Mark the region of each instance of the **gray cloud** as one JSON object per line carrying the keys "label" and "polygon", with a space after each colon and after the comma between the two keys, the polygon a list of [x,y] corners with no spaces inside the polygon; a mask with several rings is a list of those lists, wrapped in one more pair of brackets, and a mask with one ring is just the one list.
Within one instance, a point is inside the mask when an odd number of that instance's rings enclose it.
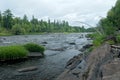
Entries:
{"label": "gray cloud", "polygon": [[100,16],[105,17],[107,13],[108,10],[115,4],[116,0],[93,0],[95,1],[91,0],[73,0],[75,1],[71,0],[0,0],[0,9],[2,12],[7,9],[11,9],[15,16],[19,16],[21,17],[25,14],[27,14],[30,19],[32,15],[33,15],[38,18],[41,19],[41,18],[48,19],[46,18],[56,19],[65,20],[69,21],[71,25],[79,25],[79,23],[74,22],[76,21],[80,21],[88,23],[92,25],[94,25],[99,21],[100,17]]}

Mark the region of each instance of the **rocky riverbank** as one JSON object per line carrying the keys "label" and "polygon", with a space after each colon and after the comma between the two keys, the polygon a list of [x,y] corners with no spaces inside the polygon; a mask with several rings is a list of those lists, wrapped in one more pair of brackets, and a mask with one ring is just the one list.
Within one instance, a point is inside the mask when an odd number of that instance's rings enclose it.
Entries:
{"label": "rocky riverbank", "polygon": [[56,80],[120,80],[120,66],[119,68],[120,63],[120,59],[118,58],[119,56],[119,51],[115,49],[111,48],[112,47],[108,44],[105,44],[101,46],[94,50],[85,58],[84,58],[82,54],[78,54],[80,55],[74,57],[73,59],[69,60],[64,71]]}

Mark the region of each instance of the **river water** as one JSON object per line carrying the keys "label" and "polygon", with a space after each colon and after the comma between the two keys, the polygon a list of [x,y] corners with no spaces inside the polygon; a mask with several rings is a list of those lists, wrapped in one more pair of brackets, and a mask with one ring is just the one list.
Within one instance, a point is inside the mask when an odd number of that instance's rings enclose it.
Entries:
{"label": "river water", "polygon": [[[59,74],[63,72],[67,61],[73,57],[74,56],[81,53],[79,50],[85,45],[91,42],[92,41],[87,40],[87,38],[85,38],[85,33],[81,34],[82,33],[73,33],[69,34],[57,33],[56,34],[52,34],[34,35],[29,35],[11,36],[7,36],[0,37],[0,43],[1,47],[3,44],[4,46],[9,45],[20,44],[24,44],[30,42],[32,42],[45,46],[46,50],[45,51],[45,56],[44,58],[36,59],[32,59],[23,61],[18,63],[10,64],[6,64],[0,65],[0,80],[55,80],[55,79]],[[19,72],[16,70],[23,68],[30,67],[32,66],[34,66],[38,67],[38,70],[34,71],[26,72]]]}

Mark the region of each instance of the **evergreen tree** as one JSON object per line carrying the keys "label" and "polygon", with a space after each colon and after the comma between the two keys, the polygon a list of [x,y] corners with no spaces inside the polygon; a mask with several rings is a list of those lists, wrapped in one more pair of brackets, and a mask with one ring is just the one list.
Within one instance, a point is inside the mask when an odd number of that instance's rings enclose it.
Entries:
{"label": "evergreen tree", "polygon": [[8,8],[5,12],[4,10],[3,17],[3,27],[7,29],[11,29],[13,25],[13,17],[12,19],[13,15],[9,9]]}

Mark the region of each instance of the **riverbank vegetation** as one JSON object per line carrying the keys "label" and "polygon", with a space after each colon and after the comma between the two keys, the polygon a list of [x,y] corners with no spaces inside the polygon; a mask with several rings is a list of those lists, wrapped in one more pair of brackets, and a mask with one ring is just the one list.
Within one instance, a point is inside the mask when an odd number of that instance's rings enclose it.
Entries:
{"label": "riverbank vegetation", "polygon": [[28,15],[24,15],[23,18],[17,17],[16,17],[12,14],[11,10],[8,9],[2,13],[0,11],[0,35],[5,35],[10,34],[17,35],[26,34],[43,33],[45,32],[49,33],[64,32],[90,32],[95,30],[93,28],[87,29],[84,28],[84,26],[80,27],[76,26],[70,26],[68,22],[67,21],[53,20],[53,21],[49,19],[47,20],[49,21],[45,21],[41,19],[42,20],[39,20],[33,16],[32,15],[32,19],[30,21],[27,16]]}
{"label": "riverbank vegetation", "polygon": [[0,48],[0,59],[1,61],[4,60],[2,61],[7,60],[13,60],[23,58],[27,58],[28,51],[23,47],[21,46],[3,46],[1,47]]}
{"label": "riverbank vegetation", "polygon": [[0,46],[0,61],[13,60],[25,58],[28,58],[28,54],[30,54],[32,52],[38,52],[39,55],[39,53],[43,55],[44,55],[44,49],[45,51],[44,47],[41,46],[33,43],[27,43],[29,44],[22,45],[8,46]]}
{"label": "riverbank vegetation", "polygon": [[24,48],[26,49],[30,52],[40,52],[43,56],[44,54],[45,48],[42,46],[38,45],[34,43],[28,43],[22,46],[26,47]]}
{"label": "riverbank vegetation", "polygon": [[92,38],[94,39],[93,44],[96,46],[98,46],[104,43],[105,42],[112,44],[119,43],[120,43],[120,21],[119,23],[120,19],[120,14],[119,16],[120,12],[120,0],[117,0],[117,1],[114,7],[113,7],[108,11],[107,16],[107,17],[101,19],[98,24],[96,28],[98,31],[99,32],[95,32],[97,33],[91,35]]}

